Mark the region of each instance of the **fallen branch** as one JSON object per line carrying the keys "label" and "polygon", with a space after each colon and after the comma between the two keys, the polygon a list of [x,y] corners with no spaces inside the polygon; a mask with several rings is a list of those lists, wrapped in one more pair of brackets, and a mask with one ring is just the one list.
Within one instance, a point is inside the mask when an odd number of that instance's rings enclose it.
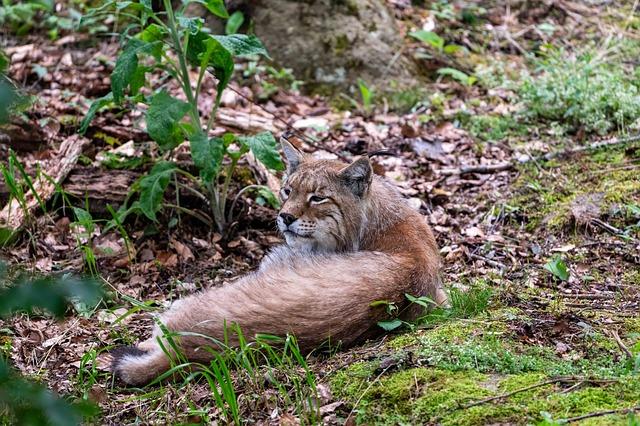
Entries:
{"label": "fallen branch", "polygon": [[519,164],[526,164],[530,162],[547,161],[557,158],[571,156],[580,153],[606,147],[640,141],[640,134],[623,138],[613,138],[603,141],[596,142],[589,145],[576,147],[569,149],[551,152],[543,155],[534,157],[528,156],[523,160],[503,162],[496,164],[485,165],[465,166],[458,168],[440,170],[440,174],[447,176],[473,173],[482,174],[490,174],[508,170],[515,168]]}
{"label": "fallen branch", "polygon": [[598,300],[609,300],[614,299],[617,297],[613,294],[584,294],[578,293],[580,294],[561,294],[558,296],[565,298],[577,299]]}
{"label": "fallen branch", "polygon": [[570,418],[562,419],[567,423],[571,423],[590,418],[598,417],[613,414],[627,414],[633,412],[640,411],[640,405],[638,406],[623,409],[611,410],[600,411],[587,414]]}
{"label": "fallen branch", "polygon": [[56,185],[60,184],[74,167],[88,140],[78,135],[74,135],[63,141],[56,155],[49,160],[41,162],[41,175],[39,179],[34,179],[33,184],[33,188],[36,192],[30,191],[25,194],[25,203],[23,206],[17,199],[10,199],[9,203],[0,212],[0,230],[5,230],[12,234],[21,229],[30,215],[36,208],[40,202],[46,202],[56,190]]}
{"label": "fallen branch", "polygon": [[564,377],[559,377],[535,384],[503,394],[472,402],[458,407],[458,409],[464,409],[509,397],[513,395],[537,388],[558,383],[577,383],[581,384],[588,383],[611,383],[616,382],[616,380],[610,379],[589,379],[581,377],[570,377],[562,376]]}

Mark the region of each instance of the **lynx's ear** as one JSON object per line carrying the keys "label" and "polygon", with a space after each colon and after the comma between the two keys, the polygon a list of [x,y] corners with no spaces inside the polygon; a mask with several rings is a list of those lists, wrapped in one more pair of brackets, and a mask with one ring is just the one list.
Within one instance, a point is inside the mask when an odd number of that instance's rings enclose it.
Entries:
{"label": "lynx's ear", "polygon": [[372,178],[372,168],[368,157],[364,156],[357,159],[344,169],[340,171],[339,176],[340,180],[351,190],[353,194],[359,197],[362,197],[370,185]]}
{"label": "lynx's ear", "polygon": [[298,167],[303,160],[304,154],[293,145],[282,137],[280,141],[282,149],[285,156],[287,167],[287,174],[293,173]]}

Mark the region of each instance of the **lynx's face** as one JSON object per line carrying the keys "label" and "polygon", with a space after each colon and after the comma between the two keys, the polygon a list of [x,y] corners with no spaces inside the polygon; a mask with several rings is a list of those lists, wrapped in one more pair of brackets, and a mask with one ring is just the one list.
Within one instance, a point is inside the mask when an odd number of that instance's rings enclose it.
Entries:
{"label": "lynx's face", "polygon": [[368,188],[371,177],[371,168],[368,158],[362,158],[349,165],[334,161],[309,159],[292,146],[283,145],[288,164],[287,176],[284,180],[280,194],[283,204],[277,219],[277,224],[287,243],[293,250],[308,251],[347,251],[357,249],[364,207],[368,193]]}

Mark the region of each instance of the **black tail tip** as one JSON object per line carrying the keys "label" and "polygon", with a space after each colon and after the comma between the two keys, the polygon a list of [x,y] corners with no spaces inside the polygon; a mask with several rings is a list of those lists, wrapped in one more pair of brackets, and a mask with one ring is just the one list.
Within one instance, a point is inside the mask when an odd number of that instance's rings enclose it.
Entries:
{"label": "black tail tip", "polygon": [[136,357],[145,355],[147,352],[135,346],[119,346],[108,352],[111,357],[111,371],[116,372],[119,362],[126,356],[131,356]]}

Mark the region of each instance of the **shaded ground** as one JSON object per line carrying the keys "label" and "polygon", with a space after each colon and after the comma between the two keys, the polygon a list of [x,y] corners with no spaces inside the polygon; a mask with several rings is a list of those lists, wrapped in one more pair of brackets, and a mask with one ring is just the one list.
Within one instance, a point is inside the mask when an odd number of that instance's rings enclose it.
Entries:
{"label": "shaded ground", "polygon": [[[614,44],[590,46],[595,53],[638,52],[638,19],[625,2],[590,5],[565,1],[531,7],[515,2],[510,8],[492,1],[465,9],[434,1],[423,8],[393,1],[397,19],[406,31],[431,27],[449,42],[464,46],[469,53],[446,56],[407,38],[407,48],[429,57],[423,63],[434,70],[434,83],[421,92],[399,92],[380,101],[374,112],[337,110],[345,101],[302,96],[266,72],[237,79],[234,89],[257,101],[259,106],[228,90],[216,132],[270,130],[278,132],[291,125],[320,140],[318,147],[304,146],[322,156],[336,152],[348,157],[383,148],[396,155],[376,158],[377,172],[396,182],[404,195],[425,214],[436,233],[443,257],[445,281],[452,292],[452,310],[433,313],[414,329],[397,331],[380,341],[331,356],[310,357],[309,365],[316,377],[318,414],[326,424],[551,424],[565,418],[588,424],[635,424],[626,411],[640,406],[640,177],[640,145],[633,141],[546,160],[540,155],[566,150],[616,136],[617,125],[598,134],[606,126],[567,113],[562,120],[527,114],[517,100],[524,95],[517,89],[521,71],[537,67],[523,56],[550,42],[571,52],[621,33]],[[122,236],[114,231],[99,235],[104,223],[100,221],[92,243],[100,273],[112,290],[112,299],[85,315],[71,314],[62,324],[42,317],[20,316],[0,324],[0,347],[20,371],[61,393],[95,400],[103,410],[99,423],[206,423],[221,416],[207,383],[199,382],[140,390],[122,389],[97,367],[98,354],[116,345],[135,343],[150,325],[150,314],[182,295],[223,283],[255,267],[266,250],[280,240],[272,224],[275,213],[254,199],[244,200],[245,215],[232,239],[225,241],[198,222],[166,209],[156,226],[140,219],[125,224],[135,252],[129,257]],[[27,114],[27,132],[43,129],[41,134],[27,137],[45,142],[17,154],[31,171],[76,129],[90,99],[107,93],[117,40],[94,41],[72,34],[53,43],[40,36],[9,40],[10,76],[35,92],[40,99]],[[140,114],[102,112],[86,134],[91,143],[63,186],[73,203],[89,205],[95,220],[107,219],[106,203],[122,203],[126,190],[156,156],[145,133],[138,130]],[[3,257],[17,268],[40,271],[81,271],[85,263],[71,215],[58,196],[12,247],[3,250]],[[282,391],[269,384],[254,384],[240,375],[234,379],[243,418],[249,423],[295,424],[313,419],[308,406],[293,406]],[[132,140],[142,147],[146,160],[127,171],[120,160],[100,161],[100,154]],[[475,73],[481,81],[470,86],[436,75],[436,69],[453,66]],[[505,164],[512,161],[516,167],[491,173],[456,173],[463,166]],[[305,372],[294,368],[278,371],[264,370],[279,376],[293,399],[295,378]],[[568,277],[560,280],[543,267],[558,258],[568,269]],[[238,182],[251,180],[253,171],[245,165],[236,176]],[[82,183],[95,182],[98,189],[86,194]],[[470,26],[463,16],[473,16],[480,21]],[[176,154],[177,161],[186,161],[185,149]],[[0,190],[0,201],[6,202],[7,192]],[[183,194],[187,206],[198,205]],[[44,75],[33,64],[46,68]]]}

